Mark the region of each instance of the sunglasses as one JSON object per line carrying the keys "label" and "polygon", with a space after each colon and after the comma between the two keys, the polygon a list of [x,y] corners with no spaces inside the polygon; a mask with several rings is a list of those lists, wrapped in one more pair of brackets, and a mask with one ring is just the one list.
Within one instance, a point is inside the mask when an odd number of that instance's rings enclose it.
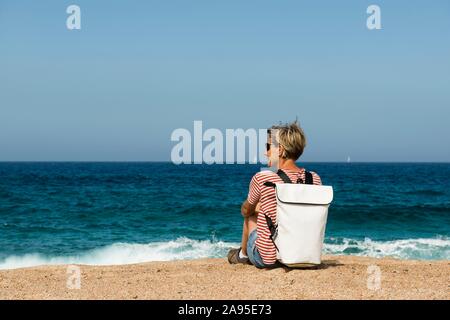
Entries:
{"label": "sunglasses", "polygon": [[271,144],[270,143],[266,143],[266,151],[269,151],[271,148]]}

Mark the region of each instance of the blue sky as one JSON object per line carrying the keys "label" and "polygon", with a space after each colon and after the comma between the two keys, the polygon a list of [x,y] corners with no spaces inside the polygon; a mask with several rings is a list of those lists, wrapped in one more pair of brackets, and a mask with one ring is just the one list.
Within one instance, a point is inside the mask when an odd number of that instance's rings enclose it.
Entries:
{"label": "blue sky", "polygon": [[[264,128],[278,122],[299,119],[310,141],[303,158],[307,161],[345,161],[349,155],[356,161],[450,161],[449,137],[450,101],[450,1],[424,1],[307,1],[194,0],[138,1],[0,1],[0,161],[65,161],[138,161],[169,160],[173,144],[169,136],[176,127],[192,130],[194,120],[203,120],[204,128]],[[382,30],[366,29],[367,7],[372,4],[380,5]],[[81,30],[68,30],[66,7],[75,3],[81,7]]]}

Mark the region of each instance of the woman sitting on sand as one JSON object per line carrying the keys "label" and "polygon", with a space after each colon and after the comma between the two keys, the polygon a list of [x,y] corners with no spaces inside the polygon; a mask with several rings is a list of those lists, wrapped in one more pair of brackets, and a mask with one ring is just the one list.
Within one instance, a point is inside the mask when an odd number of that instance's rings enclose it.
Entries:
{"label": "woman sitting on sand", "polygon": [[[252,178],[250,184],[248,198],[242,203],[241,212],[244,218],[241,248],[237,249],[231,249],[228,254],[228,261],[232,264],[242,263],[243,264],[252,264],[259,268],[268,268],[277,266],[276,249],[270,237],[270,232],[266,222],[265,215],[269,216],[276,225],[276,200],[275,189],[264,185],[264,182],[283,183],[282,179],[274,172],[269,170],[256,173]],[[301,156],[306,145],[306,139],[303,131],[296,122],[280,126],[272,126],[268,131],[268,138],[266,155],[268,158],[268,166],[283,170],[294,183],[298,181],[305,181],[305,169],[297,166],[295,162]],[[319,176],[315,172],[311,172],[313,179],[313,184],[320,185],[321,181]]]}

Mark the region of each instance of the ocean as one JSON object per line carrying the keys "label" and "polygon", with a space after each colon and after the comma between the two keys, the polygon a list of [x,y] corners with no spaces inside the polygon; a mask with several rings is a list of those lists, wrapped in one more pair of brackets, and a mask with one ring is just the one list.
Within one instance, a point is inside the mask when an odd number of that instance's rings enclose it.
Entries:
{"label": "ocean", "polygon": [[[228,249],[239,245],[242,227],[240,205],[247,195],[249,182],[253,174],[260,170],[261,165],[176,165],[166,162],[95,163],[91,162],[1,162],[0,167],[0,269],[5,269],[48,264],[75,263],[98,265],[119,264],[226,256]],[[306,163],[301,165],[319,174],[324,184],[334,186],[334,201],[330,207],[325,238],[324,253],[378,257],[390,256],[402,259],[450,259],[450,163]]]}

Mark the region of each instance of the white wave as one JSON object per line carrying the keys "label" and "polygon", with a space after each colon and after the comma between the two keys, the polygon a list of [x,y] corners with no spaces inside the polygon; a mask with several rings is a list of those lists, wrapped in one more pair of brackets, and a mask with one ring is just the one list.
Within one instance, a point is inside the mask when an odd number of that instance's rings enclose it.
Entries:
{"label": "white wave", "polygon": [[11,269],[45,265],[77,264],[94,265],[115,265],[130,264],[154,261],[184,260],[191,259],[215,257],[224,257],[229,249],[233,247],[239,246],[239,244],[219,241],[213,241],[207,240],[201,241],[182,237],[175,240],[166,242],[156,242],[145,244],[118,243],[85,252],[75,256],[65,256],[49,257],[41,254],[35,253],[18,256],[10,256],[0,261],[0,269]]}
{"label": "white wave", "polygon": [[344,238],[339,239],[335,238],[329,238],[324,245],[324,254],[348,254],[361,256],[378,257],[383,257],[390,256],[402,259],[437,260],[450,260],[450,239],[446,237],[439,237],[437,238],[426,238],[408,239],[385,241],[377,241],[366,238],[363,240],[359,240]]}
{"label": "white wave", "polygon": [[[183,237],[172,241],[164,242],[156,242],[145,244],[118,243],[70,256],[47,256],[37,253],[10,256],[0,261],[0,269],[11,269],[44,265],[78,264],[93,265],[115,265],[130,264],[154,261],[182,260],[217,257],[225,257],[230,247],[238,247],[240,243],[235,243],[211,240],[195,240]],[[342,238],[327,238],[324,247],[324,254],[348,254],[360,256],[381,257],[390,256],[402,259],[445,260],[450,260],[450,238],[435,238],[412,239],[385,241],[375,241],[368,238],[361,240]]]}

